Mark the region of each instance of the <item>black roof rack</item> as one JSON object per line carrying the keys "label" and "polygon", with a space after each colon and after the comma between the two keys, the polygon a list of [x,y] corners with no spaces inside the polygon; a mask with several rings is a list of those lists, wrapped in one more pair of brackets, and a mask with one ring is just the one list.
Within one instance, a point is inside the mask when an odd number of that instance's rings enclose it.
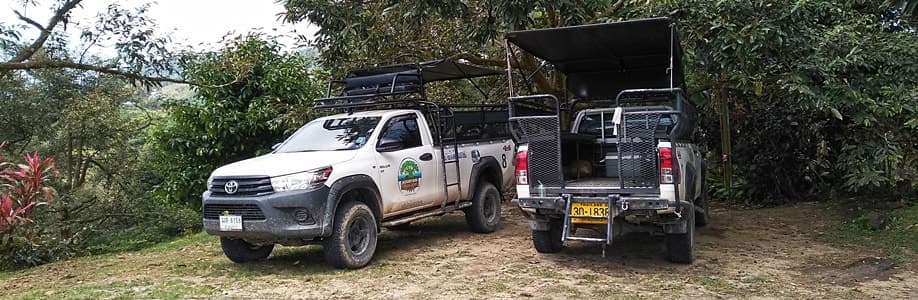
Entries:
{"label": "black roof rack", "polygon": [[[503,71],[471,64],[467,62],[448,59],[440,59],[426,62],[399,64],[350,70],[343,79],[330,81],[326,97],[314,100],[315,109],[342,109],[351,111],[355,109],[406,108],[415,108],[420,109],[429,108],[424,88],[424,84],[431,82],[459,79],[468,79],[485,76],[502,75]],[[343,85],[340,96],[332,96],[332,86],[337,85]]]}

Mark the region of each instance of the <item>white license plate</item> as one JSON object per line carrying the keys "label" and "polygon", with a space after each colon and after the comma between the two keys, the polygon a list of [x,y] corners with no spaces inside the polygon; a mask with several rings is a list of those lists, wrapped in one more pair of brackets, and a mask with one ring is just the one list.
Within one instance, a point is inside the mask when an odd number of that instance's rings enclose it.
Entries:
{"label": "white license plate", "polygon": [[220,215],[219,218],[219,227],[220,231],[242,231],[242,217],[235,215]]}

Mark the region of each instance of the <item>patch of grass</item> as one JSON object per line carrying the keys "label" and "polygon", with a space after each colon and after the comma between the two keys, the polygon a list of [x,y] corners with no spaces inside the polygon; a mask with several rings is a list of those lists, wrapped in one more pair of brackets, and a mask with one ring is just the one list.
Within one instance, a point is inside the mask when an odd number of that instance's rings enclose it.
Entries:
{"label": "patch of grass", "polygon": [[139,252],[144,253],[160,252],[168,250],[180,248],[193,245],[216,241],[219,238],[203,233],[198,233],[175,239],[170,241],[162,242],[149,247],[144,248]]}
{"label": "patch of grass", "polygon": [[137,299],[141,298],[170,299],[183,299],[191,297],[200,297],[209,295],[213,287],[205,286],[196,286],[189,282],[181,280],[171,280],[155,283],[144,280],[136,281],[115,282],[110,284],[92,284],[46,289],[38,289],[17,297],[19,299],[46,299],[50,298],[57,299]]}
{"label": "patch of grass", "polygon": [[135,298],[139,296],[132,287],[135,284],[142,285],[146,282],[137,282],[133,283],[125,282],[118,282],[105,285],[94,284],[75,286],[65,288],[53,289],[38,289],[16,297],[18,299],[47,299],[51,298],[58,299],[125,299]]}
{"label": "patch of grass", "polygon": [[170,281],[153,286],[149,291],[149,298],[164,299],[183,299],[197,296],[197,297],[209,295],[212,289],[213,288],[206,286],[197,286],[191,285],[184,281],[178,280],[168,280]]}
{"label": "patch of grass", "polygon": [[855,247],[866,249],[881,249],[899,264],[911,261],[918,253],[918,206],[913,206],[909,208],[895,210],[891,212],[890,228],[885,230],[871,230],[866,217],[862,216],[842,224],[831,231],[825,236],[830,243],[840,246]]}
{"label": "patch of grass", "polygon": [[508,292],[511,290],[509,284],[511,280],[505,277],[497,277],[495,278],[489,278],[489,280],[477,285],[477,290],[483,293],[488,294],[492,294]]}
{"label": "patch of grass", "polygon": [[709,289],[716,290],[722,289],[728,286],[727,282],[722,279],[716,277],[706,276],[700,276],[702,277],[697,277],[693,280],[698,284],[704,286]]}
{"label": "patch of grass", "polygon": [[761,272],[757,272],[745,276],[740,279],[741,282],[748,284],[754,284],[767,283],[769,279],[769,274]]}
{"label": "patch of grass", "polygon": [[579,278],[581,281],[581,283],[591,284],[595,282],[598,278],[599,277],[594,274],[583,274],[579,276]]}
{"label": "patch of grass", "polygon": [[549,268],[539,268],[535,270],[535,275],[542,278],[560,278],[560,274],[554,270]]}
{"label": "patch of grass", "polygon": [[557,284],[553,286],[552,290],[560,294],[563,294],[569,297],[578,298],[582,298],[583,296],[582,292],[578,289],[564,284]]}
{"label": "patch of grass", "polygon": [[614,287],[607,287],[595,291],[593,294],[594,297],[600,299],[617,299],[626,300],[637,299],[641,299],[640,295],[635,294],[631,294]]}

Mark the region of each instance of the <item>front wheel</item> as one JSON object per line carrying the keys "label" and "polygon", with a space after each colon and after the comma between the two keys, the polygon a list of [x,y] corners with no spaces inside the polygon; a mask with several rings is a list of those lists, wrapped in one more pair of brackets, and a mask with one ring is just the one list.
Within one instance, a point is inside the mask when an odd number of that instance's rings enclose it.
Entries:
{"label": "front wheel", "polygon": [[333,228],[332,235],[324,240],[323,245],[326,261],[333,266],[340,269],[352,269],[361,268],[367,265],[374,255],[377,245],[377,223],[371,210],[363,203],[350,201],[344,204],[336,211]]}
{"label": "front wheel", "polygon": [[242,263],[264,259],[268,257],[273,250],[274,246],[273,244],[265,245],[254,245],[240,239],[233,239],[225,237],[220,237],[221,247],[226,257],[236,263]]}
{"label": "front wheel", "polygon": [[500,220],[501,200],[501,196],[499,190],[492,184],[488,182],[481,182],[478,186],[478,188],[472,201],[472,205],[465,210],[465,215],[467,223],[472,231],[478,233],[490,233],[496,230]]}
{"label": "front wheel", "polygon": [[563,247],[562,235],[563,225],[560,220],[549,221],[549,230],[545,231],[537,230],[533,230],[532,233],[533,244],[537,252],[542,253],[556,253],[561,251]]}
{"label": "front wheel", "polygon": [[689,264],[693,262],[694,256],[694,237],[695,219],[694,208],[688,206],[686,211],[682,214],[685,219],[686,232],[678,234],[667,234],[665,238],[667,259],[676,263]]}

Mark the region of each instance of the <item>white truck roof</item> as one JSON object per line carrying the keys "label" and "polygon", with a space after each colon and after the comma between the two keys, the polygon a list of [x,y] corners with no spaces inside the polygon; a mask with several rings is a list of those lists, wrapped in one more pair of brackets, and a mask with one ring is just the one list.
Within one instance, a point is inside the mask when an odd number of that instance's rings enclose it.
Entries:
{"label": "white truck roof", "polygon": [[321,119],[333,119],[345,117],[381,117],[385,118],[394,115],[399,115],[407,113],[412,113],[417,112],[417,110],[405,109],[389,109],[387,110],[376,110],[362,111],[350,113],[345,113],[337,114],[320,118]]}

